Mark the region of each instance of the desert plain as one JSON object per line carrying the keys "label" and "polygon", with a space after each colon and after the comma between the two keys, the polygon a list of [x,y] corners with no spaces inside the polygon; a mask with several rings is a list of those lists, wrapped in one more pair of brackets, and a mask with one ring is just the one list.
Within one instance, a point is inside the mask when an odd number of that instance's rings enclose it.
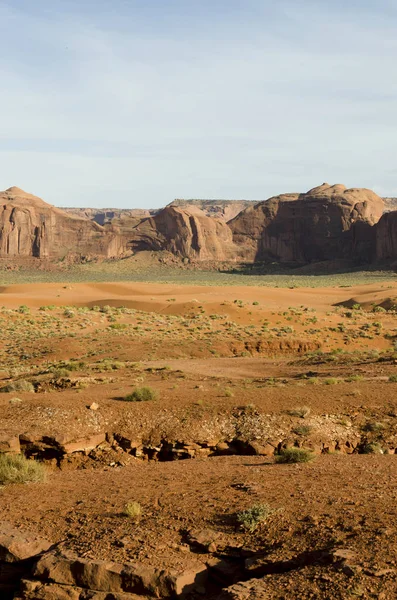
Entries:
{"label": "desert plain", "polygon": [[2,451],[20,452],[45,468],[43,481],[6,484],[0,489],[0,521],[24,538],[45,538],[47,551],[16,593],[14,580],[3,584],[4,592],[28,599],[67,598],[130,599],[175,597],[220,599],[396,598],[397,564],[396,544],[397,352],[394,345],[397,334],[397,283],[392,272],[370,273],[364,276],[325,277],[320,287],[307,286],[314,278],[295,278],[293,286],[280,276],[280,287],[246,284],[243,275],[228,286],[220,279],[211,285],[191,284],[187,273],[185,284],[130,281],[72,282],[8,283],[0,287],[0,410]]}

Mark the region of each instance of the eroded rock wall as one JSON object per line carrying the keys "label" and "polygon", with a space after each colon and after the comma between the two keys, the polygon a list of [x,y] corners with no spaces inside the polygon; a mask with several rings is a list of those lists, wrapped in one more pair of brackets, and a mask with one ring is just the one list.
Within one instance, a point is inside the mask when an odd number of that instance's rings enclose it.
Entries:
{"label": "eroded rock wall", "polygon": [[111,227],[105,228],[92,221],[71,216],[18,188],[12,188],[0,193],[0,257],[14,258],[19,257],[56,258],[63,258],[69,254],[75,254],[87,256],[117,257],[124,253],[126,246],[125,240],[116,229]]}
{"label": "eroded rock wall", "polygon": [[[369,189],[348,189],[344,186],[324,184],[304,194],[287,194],[275,197],[247,209],[230,222],[235,244],[239,247],[241,257],[250,261],[273,260],[283,262],[297,262],[302,263],[349,258],[360,252],[370,256],[374,243],[373,234],[369,228],[381,218],[384,207],[383,200]],[[358,228],[358,223],[367,226]]]}

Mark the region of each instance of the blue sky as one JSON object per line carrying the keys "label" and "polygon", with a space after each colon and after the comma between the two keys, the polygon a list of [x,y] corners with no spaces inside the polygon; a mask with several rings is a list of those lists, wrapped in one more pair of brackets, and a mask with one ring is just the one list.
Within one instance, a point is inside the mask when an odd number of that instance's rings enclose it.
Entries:
{"label": "blue sky", "polygon": [[263,199],[281,192],[304,191],[325,181],[375,189],[381,195],[397,195],[397,2],[389,0],[184,0],[0,0],[0,190],[15,184],[57,206],[159,207],[177,198],[234,198]]}

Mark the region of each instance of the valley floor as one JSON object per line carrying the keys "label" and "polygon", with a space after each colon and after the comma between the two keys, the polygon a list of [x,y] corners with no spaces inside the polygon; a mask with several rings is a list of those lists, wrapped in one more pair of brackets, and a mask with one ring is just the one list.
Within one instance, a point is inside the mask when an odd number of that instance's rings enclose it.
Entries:
{"label": "valley floor", "polygon": [[[42,535],[68,556],[68,552],[85,559],[139,564],[178,573],[208,571],[207,583],[189,591],[189,598],[219,598],[223,600],[389,598],[397,597],[396,513],[397,439],[397,284],[393,277],[364,285],[286,288],[254,286],[203,286],[133,282],[4,284],[0,289],[0,451],[21,449],[30,459],[43,460],[47,471],[46,482],[4,485],[0,490],[0,522],[8,522],[23,532]],[[237,515],[258,505],[266,505],[269,513],[253,530],[240,524]],[[312,461],[281,465],[277,459],[289,447],[306,449]],[[154,393],[151,401],[132,401],[127,395],[143,387]],[[136,520],[125,516],[124,509],[131,502],[139,503],[142,513]]]}

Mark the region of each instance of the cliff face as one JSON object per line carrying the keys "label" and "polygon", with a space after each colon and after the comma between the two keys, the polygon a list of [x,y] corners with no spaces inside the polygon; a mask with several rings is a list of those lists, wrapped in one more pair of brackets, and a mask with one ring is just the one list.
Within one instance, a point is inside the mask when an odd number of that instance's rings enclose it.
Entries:
{"label": "cliff face", "polygon": [[221,261],[232,260],[294,262],[299,263],[354,258],[364,262],[397,258],[397,212],[384,213],[384,201],[370,190],[324,184],[304,194],[284,194],[259,203],[251,203],[233,219],[226,224],[226,212],[221,219],[214,216],[212,200],[204,213],[195,203],[171,204],[154,214],[125,210],[108,214],[112,224],[101,225],[91,219],[83,218],[52,206],[40,199],[17,188],[12,188],[0,193],[0,257],[30,257],[57,259],[71,255],[83,257],[120,257],[127,250],[166,250],[180,257],[200,261]]}
{"label": "cliff face", "polygon": [[125,250],[125,242],[115,229],[110,228],[106,229],[91,221],[71,216],[60,210],[46,203],[41,199],[14,187],[0,193],[0,257],[26,257],[49,258],[62,258],[69,254],[92,255],[107,257],[115,257],[121,255]]}
{"label": "cliff face", "polygon": [[379,221],[376,227],[376,260],[384,260],[397,259],[397,211],[385,213]]}
{"label": "cliff face", "polygon": [[350,258],[355,254],[361,253],[364,259],[369,258],[374,251],[375,238],[371,227],[380,219],[384,208],[383,200],[371,191],[364,189],[348,189],[344,186],[323,184],[304,194],[286,194],[269,199],[245,210],[229,223],[233,233],[233,240],[240,249],[240,255],[246,260],[274,260],[284,262],[308,262]]}
{"label": "cliff face", "polygon": [[236,253],[233,243],[231,230],[225,222],[215,218],[206,216],[200,209],[193,207],[185,208],[169,205],[154,216],[144,220],[132,230],[129,245],[134,251],[145,250],[167,250],[179,256],[199,260],[227,260],[233,258]]}

